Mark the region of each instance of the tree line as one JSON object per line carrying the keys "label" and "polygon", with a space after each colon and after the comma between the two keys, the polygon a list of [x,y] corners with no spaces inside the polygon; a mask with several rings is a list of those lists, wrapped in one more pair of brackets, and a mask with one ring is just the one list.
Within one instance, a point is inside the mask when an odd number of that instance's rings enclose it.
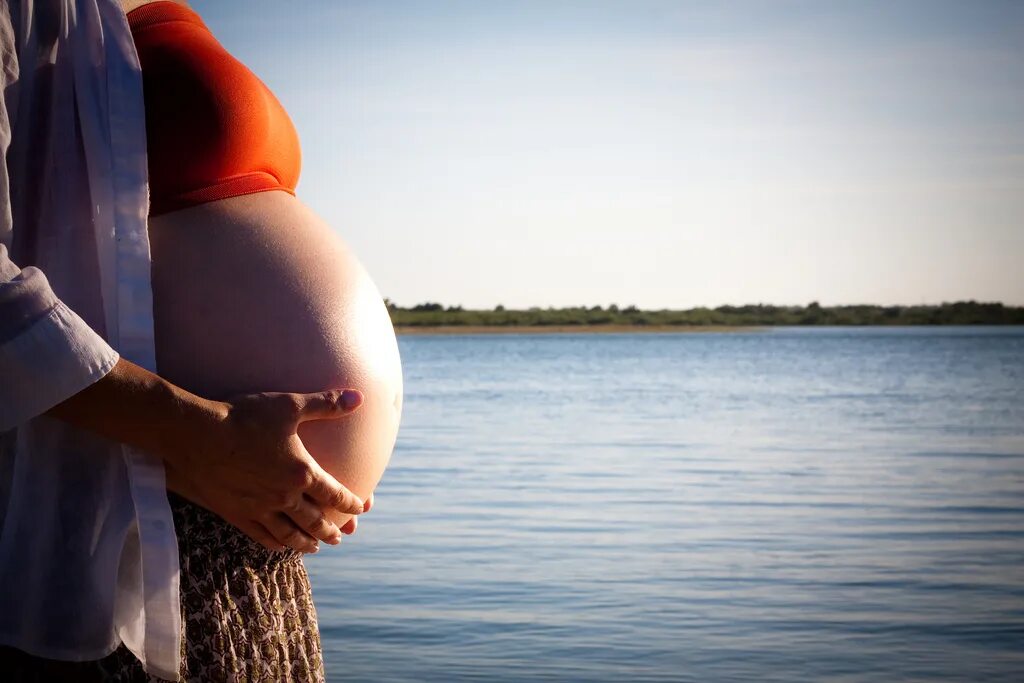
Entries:
{"label": "tree line", "polygon": [[866,305],[822,306],[817,302],[802,306],[779,306],[762,304],[708,308],[642,310],[632,305],[619,308],[615,303],[608,306],[549,308],[507,309],[500,304],[491,309],[465,309],[460,305],[447,307],[435,302],[427,302],[404,308],[385,298],[393,324],[400,326],[500,326],[606,325],[751,326],[765,326],[924,325],[1024,325],[1024,307],[1005,306],[1001,303],[965,301],[935,305],[889,306]]}

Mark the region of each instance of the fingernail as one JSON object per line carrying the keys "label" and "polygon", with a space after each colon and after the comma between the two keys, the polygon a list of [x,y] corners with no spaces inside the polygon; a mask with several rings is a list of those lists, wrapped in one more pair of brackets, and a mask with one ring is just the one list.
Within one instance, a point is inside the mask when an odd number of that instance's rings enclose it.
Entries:
{"label": "fingernail", "polygon": [[309,548],[308,552],[312,554],[318,553],[319,549],[319,544],[311,544],[311,545],[307,547]]}
{"label": "fingernail", "polygon": [[342,392],[341,401],[345,408],[352,408],[357,406],[361,403],[362,397],[360,392],[352,390],[346,390]]}

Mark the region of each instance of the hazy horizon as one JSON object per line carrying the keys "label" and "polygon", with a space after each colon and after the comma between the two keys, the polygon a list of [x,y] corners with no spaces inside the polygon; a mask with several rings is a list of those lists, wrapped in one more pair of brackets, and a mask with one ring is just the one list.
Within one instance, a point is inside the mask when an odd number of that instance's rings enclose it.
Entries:
{"label": "hazy horizon", "polygon": [[916,305],[969,300],[1024,304],[1024,2],[771,2],[569,1],[307,2],[301,8],[267,0],[233,3],[192,0],[220,41],[269,85],[296,121],[305,159],[298,194],[345,237],[387,298],[405,307],[431,301],[477,309],[616,305],[651,309],[767,303],[775,305]]}

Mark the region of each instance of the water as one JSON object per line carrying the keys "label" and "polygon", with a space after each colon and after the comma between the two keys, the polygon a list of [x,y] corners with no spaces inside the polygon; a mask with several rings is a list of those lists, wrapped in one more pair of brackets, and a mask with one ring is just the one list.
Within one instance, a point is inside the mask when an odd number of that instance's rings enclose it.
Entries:
{"label": "water", "polygon": [[1024,328],[917,328],[913,329],[794,329],[732,334],[402,337],[401,348],[406,376],[405,414],[395,456],[357,535],[309,560],[330,681],[768,681],[1024,681]]}

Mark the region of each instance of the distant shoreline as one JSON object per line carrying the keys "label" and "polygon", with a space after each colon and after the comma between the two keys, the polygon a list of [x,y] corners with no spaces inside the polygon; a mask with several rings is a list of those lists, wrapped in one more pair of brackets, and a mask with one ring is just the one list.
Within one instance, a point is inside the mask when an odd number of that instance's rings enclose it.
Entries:
{"label": "distant shoreline", "polygon": [[509,309],[499,305],[490,310],[472,309],[429,302],[404,309],[385,298],[390,318],[396,327],[409,329],[436,328],[433,334],[464,332],[481,333],[652,332],[722,332],[784,326],[905,326],[928,325],[1024,325],[1024,307],[1006,306],[998,302],[962,301],[937,305],[901,306],[853,305],[822,307],[816,301],[804,306],[782,306],[759,304],[710,308],[642,310],[634,306],[620,307],[616,305],[590,307]]}
{"label": "distant shoreline", "polygon": [[537,334],[572,334],[663,333],[697,334],[702,333],[736,333],[765,332],[778,327],[809,329],[819,327],[852,328],[872,328],[883,329],[897,327],[927,327],[931,328],[954,327],[1008,327],[1004,325],[954,325],[948,324],[926,325],[800,325],[792,326],[764,325],[733,326],[727,325],[647,325],[615,324],[581,325],[394,325],[395,334],[403,336],[482,335]]}
{"label": "distant shoreline", "polygon": [[414,326],[395,325],[395,330],[397,335],[447,335],[470,334],[568,334],[583,333],[588,334],[627,333],[726,333],[764,331],[766,327],[749,326],[695,325],[641,325],[619,324],[601,324],[597,325],[447,325],[430,326],[428,325]]}

